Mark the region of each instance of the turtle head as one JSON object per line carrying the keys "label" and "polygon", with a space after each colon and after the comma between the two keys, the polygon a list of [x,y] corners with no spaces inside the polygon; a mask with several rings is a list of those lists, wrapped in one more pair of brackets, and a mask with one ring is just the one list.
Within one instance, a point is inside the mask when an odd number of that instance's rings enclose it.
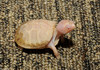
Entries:
{"label": "turtle head", "polygon": [[75,25],[73,21],[67,20],[61,20],[58,24],[56,28],[57,28],[57,31],[61,34],[66,34],[72,31],[75,27]]}

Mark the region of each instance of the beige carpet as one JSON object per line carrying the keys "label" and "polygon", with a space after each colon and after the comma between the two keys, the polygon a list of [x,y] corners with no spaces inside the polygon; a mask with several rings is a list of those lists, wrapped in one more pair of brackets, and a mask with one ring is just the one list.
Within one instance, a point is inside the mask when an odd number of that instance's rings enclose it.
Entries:
{"label": "beige carpet", "polygon": [[[0,70],[100,70],[100,42],[99,44],[100,38],[100,0],[0,0]],[[75,21],[76,29],[70,33],[65,36],[65,41],[62,43],[60,42],[57,47],[58,50],[60,54],[61,57],[58,61],[54,56],[52,50],[48,49],[38,50],[28,50],[24,49],[23,51],[19,49],[15,43],[15,42],[12,41],[14,38],[15,31],[23,22],[28,21],[33,19],[43,19],[54,20],[58,22],[61,20],[65,19],[69,19]]]}

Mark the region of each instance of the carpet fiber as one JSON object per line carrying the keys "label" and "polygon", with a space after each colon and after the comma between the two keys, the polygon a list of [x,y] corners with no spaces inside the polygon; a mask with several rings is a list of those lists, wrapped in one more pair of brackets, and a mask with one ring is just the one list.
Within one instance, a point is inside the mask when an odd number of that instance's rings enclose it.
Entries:
{"label": "carpet fiber", "polygon": [[[100,42],[99,44],[100,36],[100,12],[100,0],[0,0],[0,70],[100,70]],[[72,20],[75,21],[76,29],[69,33],[70,34],[65,35],[64,42],[59,42],[59,44],[57,45],[58,53],[59,51],[61,58],[57,60],[53,54],[52,50],[48,49],[36,50],[30,50],[24,49],[22,50],[18,48],[16,43],[13,41],[16,29],[24,22],[31,20],[33,19],[43,19],[54,20],[58,22],[61,20],[66,19]]]}

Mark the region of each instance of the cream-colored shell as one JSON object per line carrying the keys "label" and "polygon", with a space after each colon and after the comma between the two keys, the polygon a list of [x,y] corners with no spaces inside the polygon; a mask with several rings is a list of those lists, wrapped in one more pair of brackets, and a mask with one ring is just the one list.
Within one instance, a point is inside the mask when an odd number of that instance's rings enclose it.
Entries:
{"label": "cream-colored shell", "polygon": [[21,47],[29,49],[40,49],[45,48],[48,43],[49,43],[52,38],[55,28],[56,22],[54,21],[45,20],[39,19],[41,20],[35,20],[29,21],[21,25],[17,30],[15,36],[15,40],[17,44]]}

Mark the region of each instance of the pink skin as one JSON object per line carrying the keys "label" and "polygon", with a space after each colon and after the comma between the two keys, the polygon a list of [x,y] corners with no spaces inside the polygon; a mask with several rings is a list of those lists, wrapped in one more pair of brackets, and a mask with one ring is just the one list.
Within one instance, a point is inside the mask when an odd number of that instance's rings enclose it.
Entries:
{"label": "pink skin", "polygon": [[59,37],[72,31],[75,27],[75,25],[73,21],[67,20],[63,20],[59,22],[54,33],[53,37],[48,45],[48,48],[52,49],[54,53],[54,56],[55,54],[56,58],[59,58],[60,57],[58,52],[54,44],[55,39],[59,39]]}

